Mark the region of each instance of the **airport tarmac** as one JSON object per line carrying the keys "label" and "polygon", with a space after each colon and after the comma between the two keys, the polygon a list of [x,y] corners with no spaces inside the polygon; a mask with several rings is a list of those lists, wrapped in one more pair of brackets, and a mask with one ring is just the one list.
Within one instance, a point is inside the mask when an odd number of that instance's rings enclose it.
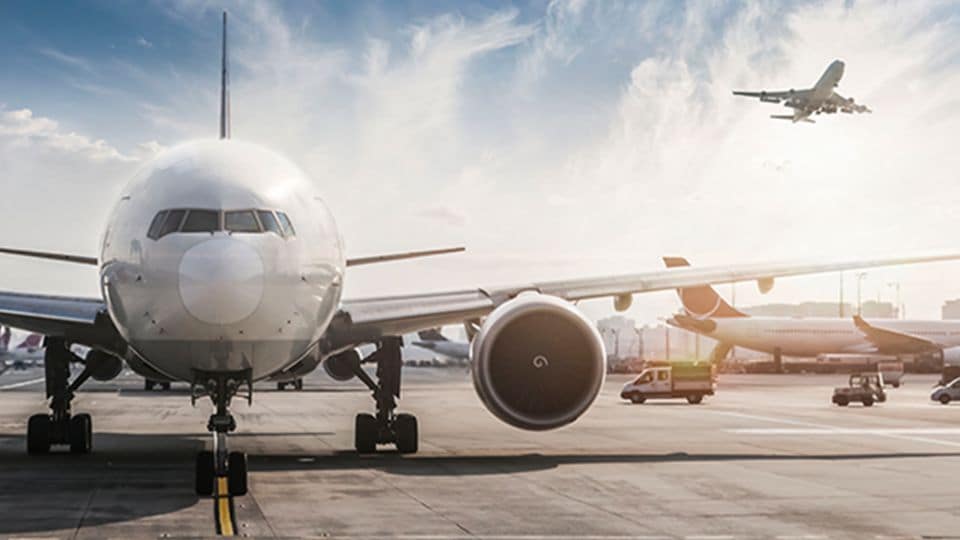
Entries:
{"label": "airport tarmac", "polygon": [[[361,457],[352,452],[353,414],[373,408],[368,393],[355,383],[336,384],[319,374],[307,378],[304,392],[279,392],[261,384],[252,407],[235,402],[239,430],[232,438],[232,447],[250,453],[250,494],[233,501],[238,535],[261,537],[550,538],[960,538],[960,508],[952,476],[960,467],[960,405],[942,406],[927,399],[934,376],[907,376],[905,387],[890,391],[889,402],[869,408],[831,406],[831,387],[846,382],[843,375],[725,375],[720,379],[720,393],[697,406],[678,401],[655,401],[633,406],[617,398],[624,376],[611,376],[592,410],[573,426],[547,433],[523,432],[502,424],[483,408],[464,369],[407,368],[401,409],[418,414],[421,423],[421,453],[405,457],[390,452]],[[209,407],[205,402],[192,409],[184,385],[167,393],[142,391],[142,380],[130,374],[110,383],[91,383],[76,400],[74,409],[94,416],[94,454],[26,457],[24,437],[26,417],[43,409],[41,368],[0,375],[0,536],[56,538],[214,537],[214,500],[193,495],[193,452],[210,443],[205,428]]]}

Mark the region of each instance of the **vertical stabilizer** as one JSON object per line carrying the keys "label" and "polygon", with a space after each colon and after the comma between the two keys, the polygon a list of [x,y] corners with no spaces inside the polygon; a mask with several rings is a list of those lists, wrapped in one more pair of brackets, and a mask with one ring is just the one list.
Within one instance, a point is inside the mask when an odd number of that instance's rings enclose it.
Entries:
{"label": "vertical stabilizer", "polygon": [[[690,316],[699,319],[718,318],[747,317],[747,315],[737,310],[726,302],[711,285],[701,286],[678,288],[677,291],[686,312]],[[667,268],[686,267],[690,266],[688,261],[681,257],[662,257]]]}
{"label": "vertical stabilizer", "polygon": [[222,18],[222,52],[221,75],[220,112],[220,139],[230,139],[230,112],[229,89],[228,54],[227,53],[227,12],[224,10]]}

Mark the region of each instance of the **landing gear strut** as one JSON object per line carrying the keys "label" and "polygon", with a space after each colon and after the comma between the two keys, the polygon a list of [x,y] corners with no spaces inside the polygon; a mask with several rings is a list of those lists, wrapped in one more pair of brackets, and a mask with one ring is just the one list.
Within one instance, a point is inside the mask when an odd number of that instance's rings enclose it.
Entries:
{"label": "landing gear strut", "polygon": [[[400,397],[400,389],[402,362],[401,352],[402,338],[388,337],[381,341],[377,350],[359,363],[352,364],[352,372],[372,391],[376,406],[376,415],[362,413],[357,415],[355,421],[355,447],[358,453],[374,453],[378,444],[394,444],[400,453],[415,453],[418,449],[418,424],[415,416],[408,414],[396,414],[396,399]],[[361,363],[375,362],[377,366],[375,382],[362,368]]]}
{"label": "landing gear strut", "polygon": [[[205,394],[209,396],[217,409],[209,418],[207,428],[213,435],[213,450],[202,450],[196,456],[196,478],[195,487],[197,495],[213,495],[217,478],[227,478],[230,495],[238,496],[247,494],[247,457],[245,452],[230,452],[228,448],[228,434],[236,429],[236,421],[229,411],[230,401],[238,392],[242,385],[246,384],[248,401],[252,396],[252,386],[250,370],[239,372],[195,372],[192,393],[194,399],[199,395]],[[197,393],[198,384],[202,389]]]}
{"label": "landing gear strut", "polygon": [[49,452],[51,445],[69,445],[70,453],[81,454],[89,453],[92,448],[92,420],[89,414],[84,413],[71,415],[71,402],[80,386],[94,373],[91,367],[87,365],[72,383],[68,382],[70,373],[69,365],[71,361],[81,361],[68,349],[64,340],[60,338],[46,338],[44,359],[46,391],[51,413],[34,415],[29,418],[27,429],[27,450],[29,454],[44,454]]}

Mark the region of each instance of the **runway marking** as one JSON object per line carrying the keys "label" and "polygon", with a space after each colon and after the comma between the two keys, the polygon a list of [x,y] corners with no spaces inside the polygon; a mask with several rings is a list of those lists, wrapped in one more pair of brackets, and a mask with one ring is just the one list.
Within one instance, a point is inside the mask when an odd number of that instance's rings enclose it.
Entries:
{"label": "runway marking", "polygon": [[[843,435],[845,429],[855,433],[853,429],[809,422],[742,413],[727,411],[710,410],[705,412],[769,422],[800,426],[804,426],[809,429],[819,430],[822,435]],[[954,447],[960,447],[960,442],[950,441],[925,437],[914,436],[909,432],[899,433],[893,431],[900,428],[891,428],[887,429],[877,428],[876,436]]]}
{"label": "runway marking", "polygon": [[217,534],[221,536],[235,536],[236,526],[233,497],[229,493],[228,479],[225,477],[218,477],[214,497],[215,497],[214,514]]}
{"label": "runway marking", "polygon": [[13,389],[31,385],[37,383],[42,382],[46,379],[43,377],[33,379],[16,383],[12,383],[7,385],[0,386],[0,391]]}

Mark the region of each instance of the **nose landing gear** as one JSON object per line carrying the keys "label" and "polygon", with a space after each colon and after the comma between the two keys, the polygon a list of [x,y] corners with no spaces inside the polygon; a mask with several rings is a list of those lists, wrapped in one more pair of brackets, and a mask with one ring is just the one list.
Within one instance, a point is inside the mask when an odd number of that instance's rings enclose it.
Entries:
{"label": "nose landing gear", "polygon": [[[410,414],[395,413],[397,399],[400,395],[401,372],[402,366],[401,348],[403,343],[401,338],[391,337],[382,339],[377,350],[362,361],[351,365],[354,375],[371,389],[376,405],[376,414],[360,413],[355,418],[355,447],[358,453],[375,453],[377,444],[394,444],[400,453],[416,453],[418,449],[418,423],[416,417]],[[375,362],[377,366],[375,382],[362,368],[361,363]]]}
{"label": "nose landing gear", "polygon": [[91,365],[86,365],[83,371],[70,383],[70,363],[83,361],[68,349],[64,340],[60,338],[46,338],[44,360],[46,392],[51,410],[50,414],[36,414],[29,418],[27,429],[27,450],[29,454],[44,454],[49,452],[52,445],[68,445],[72,454],[88,454],[92,449],[92,417],[85,413],[71,415],[71,402],[80,386],[94,374]]}
{"label": "nose landing gear", "polygon": [[[238,496],[247,494],[247,456],[244,452],[228,451],[228,434],[236,429],[236,421],[229,411],[230,401],[238,392],[242,384],[246,384],[248,401],[252,400],[252,384],[250,370],[239,372],[195,372],[192,396],[194,400],[200,395],[206,394],[210,397],[217,409],[209,418],[207,428],[213,435],[213,450],[202,450],[196,455],[195,488],[197,494],[208,496],[214,493],[216,479],[226,478],[230,496]],[[197,385],[202,387],[198,392]]]}

